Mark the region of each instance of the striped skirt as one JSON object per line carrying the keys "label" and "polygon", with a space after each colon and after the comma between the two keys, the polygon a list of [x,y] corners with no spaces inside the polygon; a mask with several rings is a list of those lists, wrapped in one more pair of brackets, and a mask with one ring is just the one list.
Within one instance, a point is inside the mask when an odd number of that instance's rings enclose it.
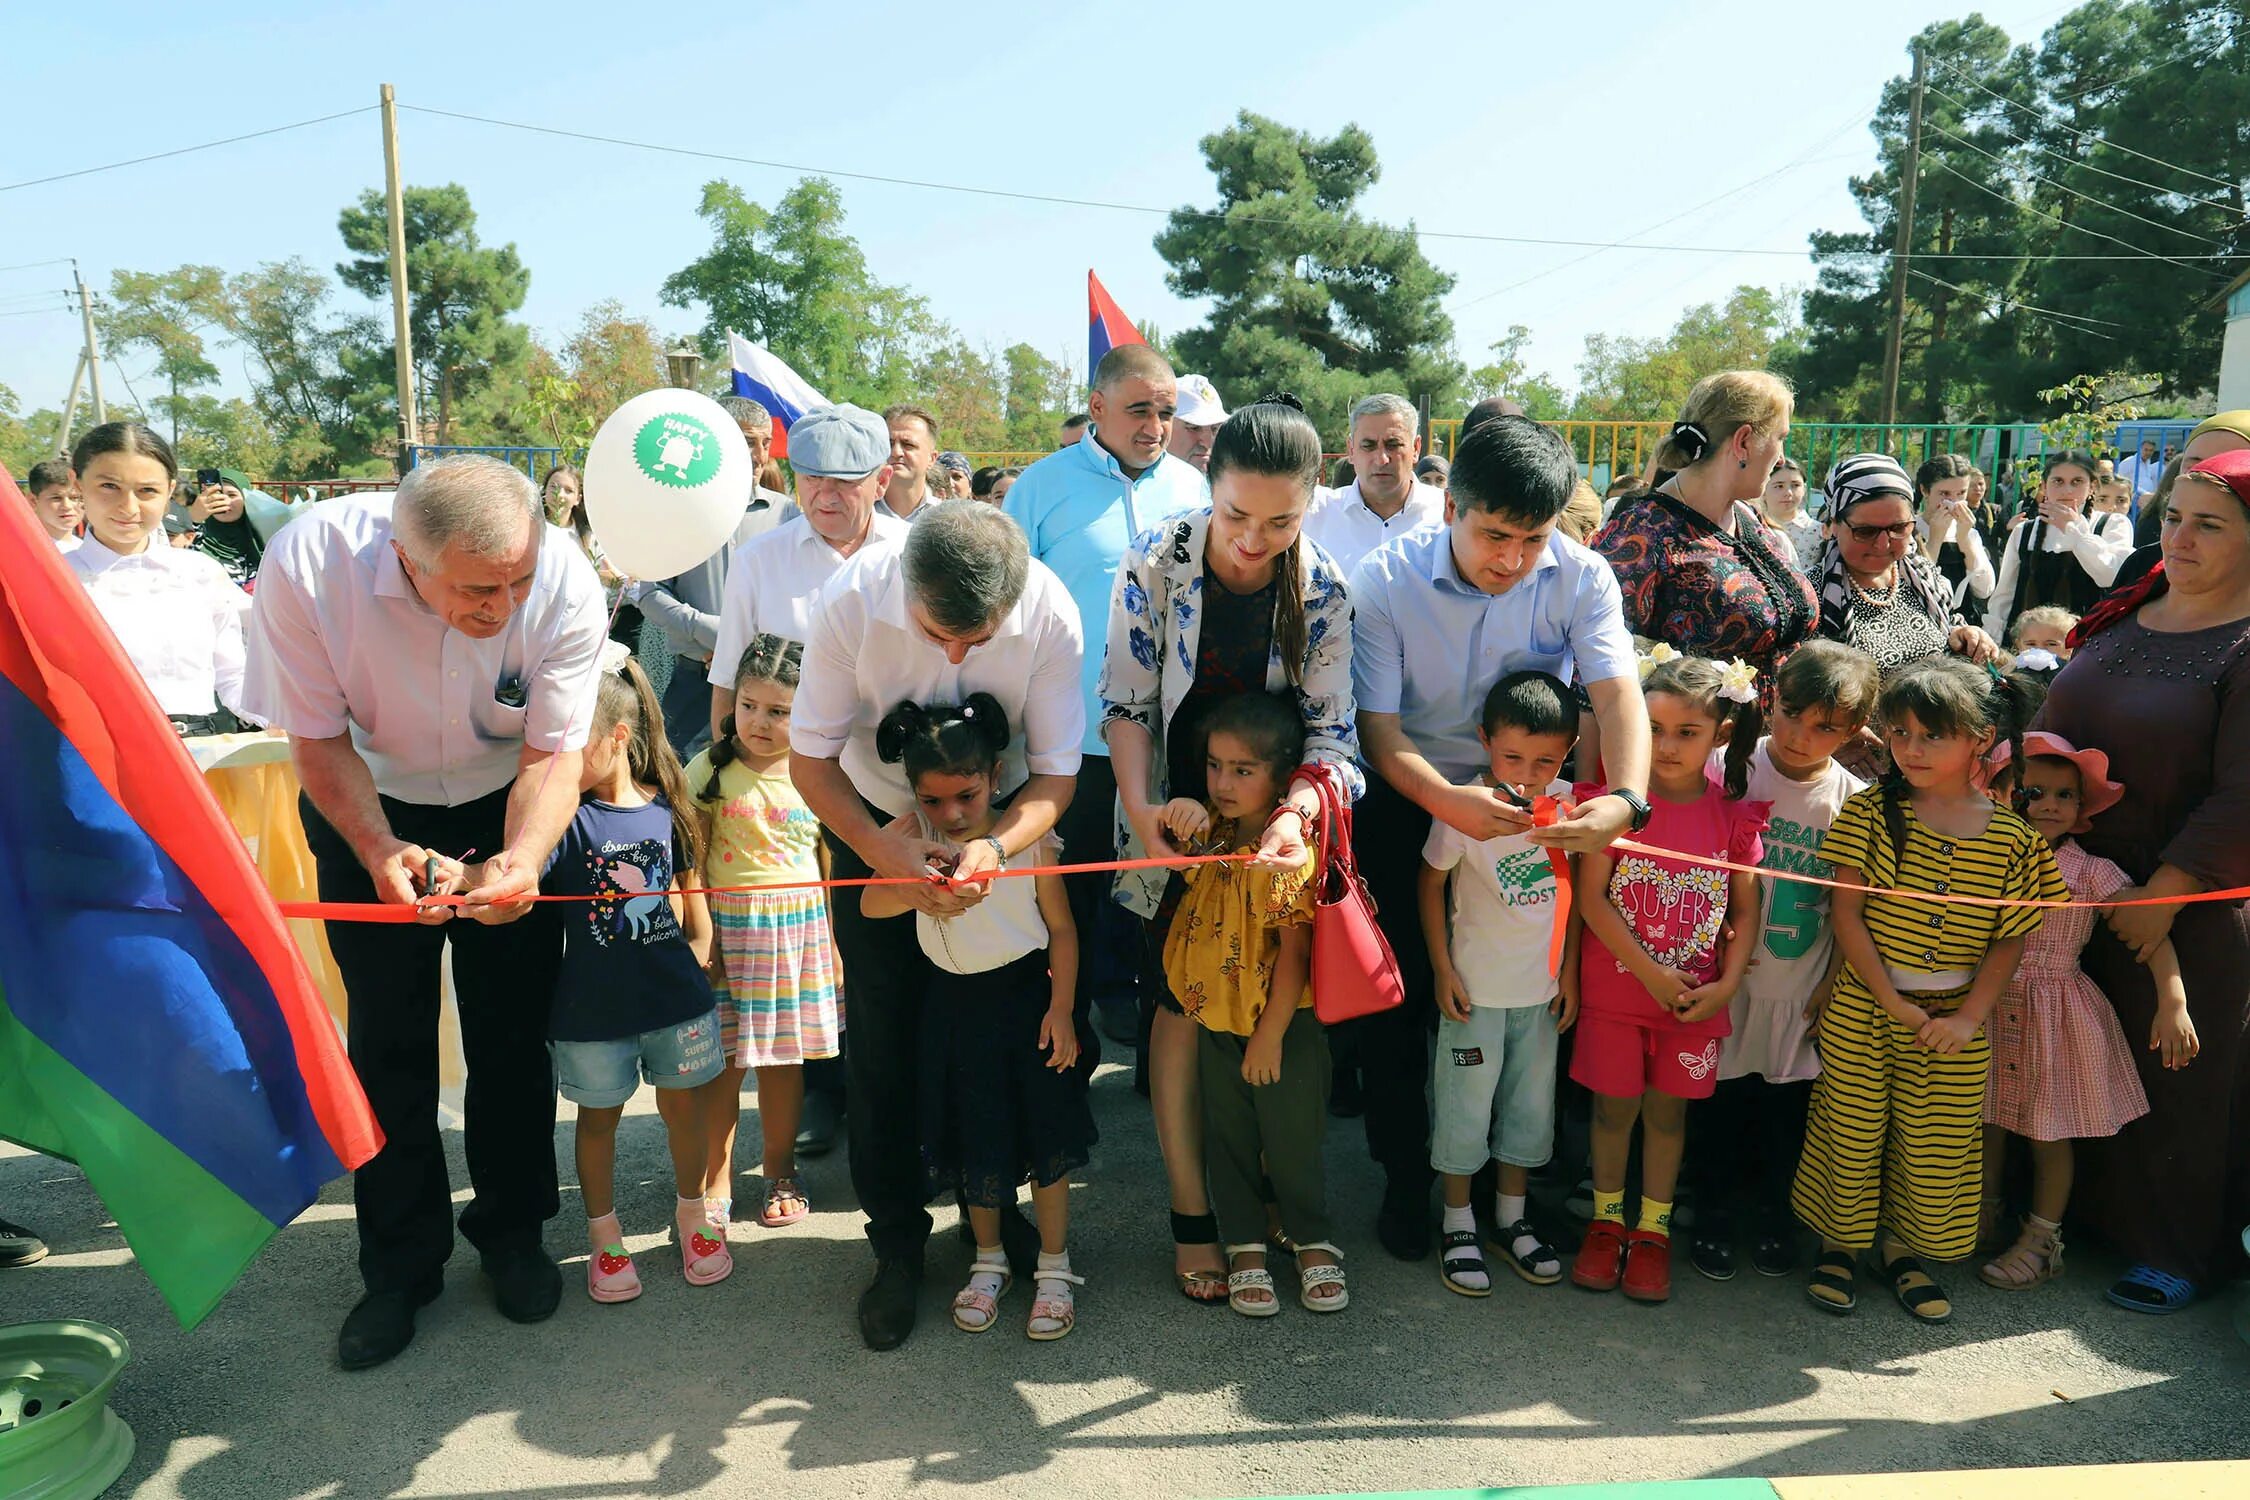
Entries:
{"label": "striped skirt", "polygon": [[730,1064],[749,1068],[792,1065],[839,1055],[843,1021],[840,973],[824,892],[817,888],[765,891],[712,891],[708,898],[728,986],[719,1003],[723,1044]]}
{"label": "striped skirt", "polygon": [[[1914,1034],[1891,1018],[1847,966],[1817,1027],[1822,1074],[1814,1084],[1803,1149],[1790,1201],[1798,1218],[1826,1239],[1855,1250],[1873,1245],[1879,1224],[1916,1253],[1941,1262],[1965,1258],[1976,1250],[1982,1177],[1982,1120],[1990,1057],[1990,1042],[1982,1028],[1959,1053],[1940,1055],[1915,1044]],[[1957,1009],[1965,990],[1906,997],[1934,1015]]]}

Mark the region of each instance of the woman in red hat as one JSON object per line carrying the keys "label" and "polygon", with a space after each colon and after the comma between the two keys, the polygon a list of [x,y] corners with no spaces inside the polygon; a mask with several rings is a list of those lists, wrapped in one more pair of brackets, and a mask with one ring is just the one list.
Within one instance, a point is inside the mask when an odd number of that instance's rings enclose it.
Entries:
{"label": "woman in red hat", "polygon": [[[2196,462],[2181,474],[2166,503],[2160,564],[2141,581],[2095,606],[2072,635],[2075,655],[2055,680],[2038,725],[2078,746],[2101,746],[2125,791],[2117,804],[2096,817],[2083,841],[2087,852],[2113,861],[2140,884],[2117,895],[2175,897],[2250,886],[2250,633],[2250,448]],[[2115,1304],[2137,1311],[2168,1314],[2223,1283],[2240,1265],[2239,1233],[2250,1220],[2250,908],[2235,900],[2115,908],[2084,956],[2085,971],[2118,1008],[2151,1109],[2112,1138],[2090,1141],[2080,1160],[2079,1204],[2092,1225],[2136,1263],[2107,1293]],[[2179,955],[2187,1005],[2203,1051],[2190,1068],[2168,1069],[2156,1030],[2160,999],[2145,960],[2167,936]]]}

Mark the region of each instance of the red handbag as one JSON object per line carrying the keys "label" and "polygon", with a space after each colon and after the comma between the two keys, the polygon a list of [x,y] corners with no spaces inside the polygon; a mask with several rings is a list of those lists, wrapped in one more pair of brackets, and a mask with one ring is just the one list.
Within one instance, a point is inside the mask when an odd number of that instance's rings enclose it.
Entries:
{"label": "red handbag", "polygon": [[1312,883],[1315,893],[1310,979],[1316,1017],[1328,1025],[1389,1011],[1404,1003],[1403,980],[1395,957],[1376,920],[1375,905],[1356,866],[1352,843],[1352,809],[1332,767],[1317,762],[1300,767],[1290,783],[1311,785],[1320,799],[1320,814],[1313,829],[1316,868]]}

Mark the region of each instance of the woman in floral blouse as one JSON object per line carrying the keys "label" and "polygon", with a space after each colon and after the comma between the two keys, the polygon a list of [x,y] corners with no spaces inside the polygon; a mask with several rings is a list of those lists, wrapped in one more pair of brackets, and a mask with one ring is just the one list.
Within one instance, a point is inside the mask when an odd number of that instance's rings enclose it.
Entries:
{"label": "woman in floral blouse", "polygon": [[1780,379],[1761,371],[1730,371],[1706,377],[1691,390],[1682,414],[1655,458],[1662,480],[1643,500],[1623,504],[1591,545],[1610,562],[1622,589],[1625,618],[1636,636],[1663,641],[1685,654],[1719,660],[1740,658],[1754,666],[1764,684],[1788,653],[1813,634],[1819,618],[1818,600],[1787,542],[1765,525],[1754,507],[1781,456],[1794,400]]}
{"label": "woman in floral blouse", "polygon": [[[1203,718],[1219,699],[1250,691],[1287,695],[1303,717],[1306,762],[1328,766],[1351,798],[1362,792],[1351,677],[1352,616],[1341,574],[1327,554],[1299,533],[1320,471],[1320,437],[1292,398],[1280,397],[1238,409],[1214,438],[1208,466],[1213,505],[1142,533],[1124,554],[1112,603],[1100,693],[1119,794],[1118,842],[1122,859],[1183,852],[1161,826],[1160,812],[1169,797],[1205,794]],[[1175,873],[1142,869],[1120,873],[1116,899],[1145,920],[1142,996],[1155,1007],[1146,1055],[1153,1111],[1170,1182],[1176,1274],[1184,1294],[1198,1301],[1224,1301],[1227,1281],[1204,1179],[1196,1027],[1168,993],[1162,960],[1165,935],[1181,886]],[[1260,845],[1258,863],[1292,869],[1307,857],[1315,794],[1299,787],[1275,814]]]}

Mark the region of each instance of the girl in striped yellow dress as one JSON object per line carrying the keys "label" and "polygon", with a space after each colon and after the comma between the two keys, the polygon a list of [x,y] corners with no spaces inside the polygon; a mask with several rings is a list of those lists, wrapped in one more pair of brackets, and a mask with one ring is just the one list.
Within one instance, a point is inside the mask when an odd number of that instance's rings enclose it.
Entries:
{"label": "girl in striped yellow dress", "polygon": [[1951,1304],[1918,1258],[1957,1261],[1976,1251],[1982,1183],[1982,1111],[1991,1052],[1983,1026],[2045,914],[2040,906],[1955,904],[1916,899],[1909,892],[2021,901],[2070,899],[2046,840],[2017,812],[1995,805],[1977,784],[1977,772],[1996,739],[2005,736],[2021,764],[2022,684],[1948,657],[1910,664],[1883,689],[1878,708],[1894,767],[1883,783],[1849,798],[1821,843],[1838,881],[1883,892],[1835,891],[1831,921],[1845,965],[1817,1022],[1822,1071],[1814,1092],[1791,1206],[1824,1242],[1808,1291],[1816,1306],[1841,1315],[1854,1307],[1854,1252],[1873,1250],[1868,1263],[1915,1318],[1935,1324],[1951,1317]]}

